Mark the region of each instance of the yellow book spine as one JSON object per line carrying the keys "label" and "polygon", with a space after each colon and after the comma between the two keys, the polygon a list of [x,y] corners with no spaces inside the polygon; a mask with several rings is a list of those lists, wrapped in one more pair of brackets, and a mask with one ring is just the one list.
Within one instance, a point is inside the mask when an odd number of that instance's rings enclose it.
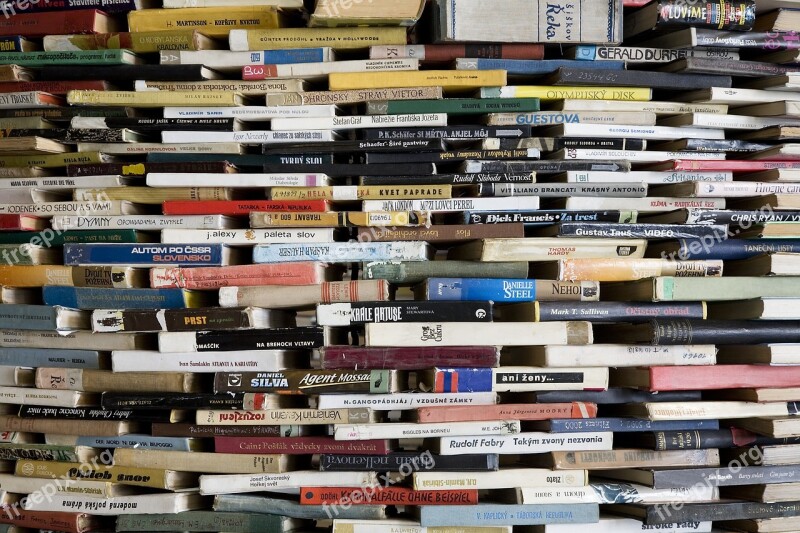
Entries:
{"label": "yellow book spine", "polygon": [[565,259],[560,262],[559,276],[562,281],[600,281],[604,282],[623,281],[629,281],[662,276],[689,277],[718,277],[722,275],[722,261],[695,260],[691,261],[671,261],[659,259],[645,259],[619,258],[617,259]]}
{"label": "yellow book spine", "polygon": [[501,88],[504,96],[518,98],[539,98],[543,100],[577,99],[588,100],[609,100],[632,101],[649,101],[652,97],[652,90],[648,88],[606,87],[575,87],[565,86],[561,87],[549,86],[517,86]]}
{"label": "yellow book spine", "polygon": [[160,204],[165,201],[182,200],[231,200],[231,189],[219,187],[186,187],[166,188],[122,187],[120,188],[90,189],[74,189],[74,201],[96,201],[100,199],[104,201],[111,200],[129,201],[144,204]]}
{"label": "yellow book spine", "polygon": [[41,287],[45,285],[54,285],[53,280],[72,279],[72,267],[55,265],[29,266],[5,266],[0,266],[0,285],[12,287]]}
{"label": "yellow book spine", "polygon": [[143,32],[173,30],[177,28],[200,31],[204,34],[213,37],[226,37],[232,29],[272,29],[279,28],[281,22],[278,10],[275,6],[253,7],[244,7],[235,7],[188,8],[180,9],[149,9],[129,12],[128,17],[129,28],[131,32]]}
{"label": "yellow book spine", "polygon": [[286,471],[286,462],[285,457],[279,454],[220,454],[211,452],[154,450],[147,449],[117,448],[114,453],[114,459],[115,465],[127,467],[165,469],[195,472],[228,474],[237,473],[243,474],[270,473],[281,473]]}
{"label": "yellow book spine", "polygon": [[30,155],[8,156],[0,157],[0,168],[7,167],[36,167],[51,168],[64,167],[69,164],[105,163],[104,156],[100,152],[87,152],[40,155]]}
{"label": "yellow book spine", "polygon": [[362,186],[276,187],[270,188],[270,195],[273,200],[316,200],[353,201],[371,199],[384,199],[388,198],[399,199],[446,199],[452,197],[452,185],[429,185],[427,186]]}
{"label": "yellow book spine", "polygon": [[469,90],[485,87],[506,86],[507,80],[506,70],[469,71],[465,70],[459,71],[427,70],[429,71],[334,73],[329,74],[329,90],[344,90],[390,88],[427,87],[436,86],[441,87],[446,91]]}
{"label": "yellow book spine", "polygon": [[428,219],[427,214],[420,212],[336,212],[314,213],[274,212],[251,212],[250,217],[251,228],[266,228],[275,226],[294,227],[339,227],[362,226],[415,226],[424,225]]}
{"label": "yellow book spine", "polygon": [[134,52],[141,53],[154,53],[164,50],[199,50],[198,45],[201,37],[195,30],[169,30],[165,31],[141,32],[130,32],[131,48]]}
{"label": "yellow book spine", "polygon": [[171,106],[192,106],[196,107],[209,106],[218,107],[225,106],[232,107],[241,104],[241,98],[235,93],[207,91],[182,91],[178,92],[158,91],[108,91],[75,90],[67,92],[67,102],[72,105],[103,106],[160,107]]}
{"label": "yellow book spine", "polygon": [[163,470],[131,467],[123,467],[48,461],[21,460],[16,462],[15,475],[22,477],[35,478],[49,478],[78,479],[111,482],[144,487],[161,488],[166,486],[166,475],[167,471]]}
{"label": "yellow book spine", "polygon": [[388,27],[384,28],[370,27],[352,27],[348,28],[301,28],[283,29],[272,31],[248,31],[244,33],[232,32],[231,37],[231,50],[267,50],[293,48],[310,48],[324,46],[340,50],[349,49],[365,49],[371,46],[384,45],[405,45],[407,41],[406,29],[401,27]]}

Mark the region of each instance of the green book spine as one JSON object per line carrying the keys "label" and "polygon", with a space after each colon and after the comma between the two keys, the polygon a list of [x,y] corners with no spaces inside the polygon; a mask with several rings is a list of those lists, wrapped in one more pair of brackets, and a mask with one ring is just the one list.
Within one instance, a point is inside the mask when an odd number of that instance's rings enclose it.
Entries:
{"label": "green book spine", "polygon": [[48,247],[61,246],[66,243],[135,243],[140,241],[136,230],[83,230],[59,232],[47,229],[40,232],[0,232],[0,244],[17,244],[30,243],[33,238],[38,240],[33,243]]}
{"label": "green book spine", "polygon": [[126,50],[82,50],[78,51],[52,51],[14,52],[0,53],[0,64],[15,64],[20,66],[35,67],[54,65],[112,65],[129,64],[134,61],[135,56]]}
{"label": "green book spine", "polygon": [[716,278],[699,278],[663,277],[655,278],[654,295],[654,301],[717,301],[762,298],[800,298],[800,278],[792,276],[782,277],[775,277],[738,277]]}
{"label": "green book spine", "polygon": [[177,514],[118,515],[116,525],[116,531],[147,531],[151,532],[166,531],[182,531],[209,532],[224,531],[230,533],[249,533],[258,531],[260,533],[284,533],[284,524],[288,519],[279,515],[247,513],[204,511],[189,511]]}
{"label": "green book spine", "polygon": [[429,277],[475,278],[504,278],[525,279],[528,275],[528,264],[524,262],[509,262],[485,263],[466,261],[428,261],[424,262],[378,262],[365,264],[363,275],[364,279],[384,279],[391,283],[404,285],[420,283]]}
{"label": "green book spine", "polygon": [[387,114],[392,115],[401,114],[446,113],[456,115],[468,115],[492,113],[507,113],[532,112],[540,110],[540,103],[538,98],[489,98],[485,99],[397,100],[372,101],[367,103],[367,114]]}

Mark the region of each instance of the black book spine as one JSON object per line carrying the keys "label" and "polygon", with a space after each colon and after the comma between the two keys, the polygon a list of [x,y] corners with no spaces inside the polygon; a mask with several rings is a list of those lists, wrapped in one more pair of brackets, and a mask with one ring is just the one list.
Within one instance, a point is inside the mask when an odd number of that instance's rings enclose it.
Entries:
{"label": "black book spine", "polygon": [[148,163],[121,164],[117,163],[81,164],[67,165],[67,175],[71,177],[98,175],[142,176],[152,172],[165,173],[226,173],[231,169],[231,165],[223,161],[211,161],[207,162]]}
{"label": "black book spine", "polygon": [[402,452],[396,452],[385,456],[369,455],[355,455],[321,454],[319,460],[319,470],[324,471],[364,471],[397,472],[405,465],[412,465],[415,461],[422,465],[426,471],[496,471],[499,466],[499,456],[495,454],[472,454],[448,456]]}
{"label": "black book spine", "polygon": [[627,217],[631,217],[630,213],[614,210],[609,211],[540,211],[522,212],[502,211],[468,212],[465,217],[465,223],[476,224],[521,223],[529,225],[551,225],[568,221],[591,222],[608,222],[615,223],[624,222]]}
{"label": "black book spine", "polygon": [[597,69],[596,70],[567,67],[562,67],[549,80],[555,85],[608,86],[641,87],[671,91],[701,89],[713,87],[732,88],[732,76],[709,75],[703,74],[680,74],[646,71],[617,71]]}
{"label": "black book spine", "polygon": [[[128,108],[122,107],[108,107],[77,106],[73,107],[45,107],[14,109],[0,109],[0,118],[40,117],[48,120],[57,121],[68,121],[76,116],[87,117],[101,117],[118,116],[122,117],[127,116]],[[49,81],[58,81],[58,78]]]}
{"label": "black book spine", "polygon": [[303,349],[315,349],[325,345],[325,337],[323,327],[303,327],[301,328],[287,328],[245,331],[237,332],[196,332],[195,337],[198,352],[215,352],[245,350],[280,350]]}
{"label": "black book spine", "polygon": [[[391,302],[355,302],[348,304],[346,309],[340,318],[352,325],[381,322],[426,322],[434,320],[438,322],[491,322],[493,318],[492,302],[476,301],[445,302],[427,301],[395,301]],[[335,316],[339,313],[335,310],[330,313]],[[327,314],[327,311],[321,308],[320,312]]]}
{"label": "black book spine", "polygon": [[113,2],[108,2],[104,0],[82,0],[78,1],[72,0],[63,0],[61,1],[33,3],[27,8],[27,12],[40,12],[67,11],[89,9],[94,9],[101,10],[107,13],[126,13],[138,9],[136,0],[116,0]]}
{"label": "black book spine", "polygon": [[101,404],[104,409],[134,409],[138,410],[189,409],[242,409],[244,405],[244,393],[220,394],[199,393],[193,394],[169,393],[145,393],[135,394],[106,392],[101,395]]}
{"label": "black book spine", "polygon": [[648,322],[655,317],[686,318],[702,320],[704,316],[704,307],[702,302],[695,302],[676,304],[672,303],[624,302],[538,302],[539,321],[579,320],[593,322]]}
{"label": "black book spine", "polygon": [[[640,151],[645,150],[648,141],[641,139],[612,139],[570,138],[554,138],[554,150],[570,148],[599,149],[630,150]],[[502,147],[503,141],[500,142]]]}
{"label": "black book spine", "polygon": [[[204,81],[202,65],[125,65],[103,66],[61,66],[55,65],[36,70],[36,80],[41,81],[94,80],[99,79],[112,80],[116,82],[142,80],[155,81]],[[77,108],[81,116],[86,116],[84,112],[85,106]]]}
{"label": "black book spine", "polygon": [[431,162],[432,163],[443,164],[463,161],[468,159],[499,160],[538,159],[538,151],[534,150],[536,157],[531,157],[531,152],[526,149],[514,149],[510,150],[488,150],[436,152],[404,154],[398,153],[367,153],[365,157],[365,164],[398,164]]}
{"label": "black book spine", "polygon": [[525,138],[531,136],[531,126],[523,125],[516,125],[512,127],[482,126],[457,126],[417,128],[373,129],[367,129],[362,132],[363,140],[392,140],[415,139],[442,139],[465,140],[493,138]]}
{"label": "black book spine", "polygon": [[800,321],[786,320],[717,320],[657,319],[652,321],[652,345],[709,344],[743,344],[796,343],[800,342]]}
{"label": "black book spine", "polygon": [[724,234],[725,230],[715,225],[705,224],[686,225],[670,224],[637,224],[595,223],[588,225],[578,222],[565,222],[560,225],[559,236],[570,237],[591,237],[626,238],[656,240],[664,240],[686,238],[700,238],[709,237],[716,238],[720,233]]}
{"label": "black book spine", "polygon": [[331,143],[306,143],[298,145],[282,145],[278,146],[266,144],[262,145],[262,153],[266,155],[274,154],[278,155],[295,154],[339,153],[348,154],[355,152],[429,152],[440,152],[445,150],[444,142],[440,139],[403,139],[401,140],[369,140],[339,141]]}
{"label": "black book spine", "polygon": [[167,437],[186,437],[209,438],[217,436],[239,436],[262,437],[272,437],[291,436],[284,433],[290,428],[286,426],[272,425],[246,426],[225,426],[199,425],[188,423],[153,423],[151,431],[152,436]]}
{"label": "black book spine", "polygon": [[434,174],[436,169],[432,163],[387,164],[323,164],[317,165],[297,164],[263,163],[263,172],[268,173],[288,172],[323,173],[332,177],[355,176],[366,174],[390,176],[395,175],[419,175]]}
{"label": "black book spine", "polygon": [[34,137],[34,136],[57,140],[65,140],[68,136],[71,130],[62,128],[46,129],[35,129],[19,128],[17,129],[8,129],[0,130],[0,138]]}
{"label": "black book spine", "polygon": [[771,210],[747,211],[725,210],[698,210],[692,213],[692,223],[715,224],[760,224],[768,222],[800,222],[800,211],[783,211]]}
{"label": "black book spine", "polygon": [[[729,428],[719,430],[694,430],[672,431],[659,431],[648,433],[643,436],[631,436],[631,439],[639,443],[646,441],[648,446],[657,451],[680,450],[713,449],[729,448],[734,446],[733,436]],[[625,441],[625,436],[620,444]]]}
{"label": "black book spine", "polygon": [[110,117],[105,120],[107,128],[125,128],[140,131],[161,131],[165,130],[176,131],[194,131],[198,130],[207,131],[233,131],[236,120],[233,118],[206,118],[188,119],[178,118],[114,117]]}
{"label": "black book spine", "polygon": [[660,0],[658,4],[659,12],[657,27],[684,27],[688,26],[721,30],[747,31],[753,28],[756,15],[756,0],[716,0],[712,3],[705,0]]}
{"label": "black book spine", "polygon": [[142,411],[126,409],[104,408],[63,408],[32,406],[21,406],[19,412],[21,418],[55,419],[70,420],[126,420],[148,422],[170,422],[172,413],[168,410],[148,411]]}
{"label": "black book spine", "polygon": [[578,401],[594,403],[602,405],[653,402],[670,402],[699,401],[701,397],[701,391],[664,391],[656,393],[629,389],[614,388],[603,391],[548,391],[535,393],[536,403],[561,403]]}
{"label": "black book spine", "polygon": [[69,129],[64,137],[64,141],[73,143],[80,142],[99,142],[118,143],[125,142],[122,130],[118,129]]}
{"label": "black book spine", "polygon": [[631,167],[630,162],[624,161],[605,161],[601,162],[570,160],[562,161],[479,161],[469,160],[464,163],[467,172],[521,173],[528,172],[535,172],[539,174],[556,174],[568,171],[592,171],[625,172],[629,171]]}

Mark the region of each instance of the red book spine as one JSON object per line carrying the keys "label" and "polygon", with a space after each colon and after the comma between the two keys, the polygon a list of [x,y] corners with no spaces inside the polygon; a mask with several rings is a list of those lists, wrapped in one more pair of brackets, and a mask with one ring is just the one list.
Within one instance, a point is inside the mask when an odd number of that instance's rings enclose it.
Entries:
{"label": "red book spine", "polygon": [[329,453],[333,454],[356,455],[388,455],[392,450],[387,440],[343,441],[329,437],[214,437],[215,451],[219,453],[264,454],[287,454],[296,455]]}
{"label": "red book spine", "polygon": [[29,13],[21,12],[9,17],[0,17],[0,36],[24,35],[30,38],[37,38],[49,35],[58,35],[88,33],[95,33],[95,26],[99,17],[105,16],[102,12],[92,9],[86,9],[67,12]]}
{"label": "red book spine", "polygon": [[300,503],[314,505],[335,504],[374,505],[476,505],[478,501],[478,491],[474,489],[452,490],[415,490],[404,487],[386,487],[381,490],[372,491],[359,487],[301,487],[300,492]]}
{"label": "red book spine", "polygon": [[630,8],[641,7],[651,2],[653,0],[623,0],[622,5],[626,8]]}
{"label": "red book spine", "polygon": [[673,160],[673,169],[682,171],[697,170],[747,172],[776,169],[800,169],[800,161],[753,161],[731,160],[711,160],[707,161],[691,160]]}
{"label": "red book spine", "polygon": [[233,216],[240,215],[249,215],[250,212],[269,211],[316,212],[325,212],[329,206],[327,202],[323,200],[293,201],[260,200],[250,201],[231,201],[225,200],[193,201],[177,200],[175,201],[167,201],[162,204],[162,214],[167,215],[198,215],[217,214]]}
{"label": "red book spine", "polygon": [[81,513],[58,512],[44,511],[33,511],[23,510],[17,507],[4,506],[3,512],[0,512],[0,523],[43,530],[54,530],[67,533],[82,533],[91,529],[86,523],[88,515]]}
{"label": "red book spine", "polygon": [[33,217],[25,215],[9,214],[0,214],[0,231],[34,231],[38,229],[35,224],[37,217]]}
{"label": "red book spine", "polygon": [[486,346],[451,347],[383,348],[348,346],[330,346],[319,349],[323,368],[328,369],[384,369],[415,370],[428,369],[432,367],[467,367],[490,368],[498,366],[499,351],[496,347]]}
{"label": "red book spine", "polygon": [[596,404],[581,402],[571,402],[573,403],[533,404],[503,404],[483,406],[479,409],[469,406],[422,407],[417,409],[418,421],[422,423],[438,423],[468,421],[489,421],[505,419],[528,421],[570,418],[596,418],[597,410]]}
{"label": "red book spine", "polygon": [[214,289],[227,286],[293,285],[312,285],[324,282],[323,273],[317,262],[298,262],[292,263],[261,264],[207,268],[203,267],[195,268],[174,267],[170,268],[155,268],[150,270],[151,288]]}
{"label": "red book spine", "polygon": [[474,44],[445,44],[425,45],[424,62],[448,62],[460,58],[516,59],[522,59],[539,60],[544,58],[544,46],[540,44],[503,44],[478,43]]}
{"label": "red book spine", "polygon": [[277,65],[246,65],[242,67],[242,80],[261,80],[274,78],[278,76],[278,69]]}
{"label": "red book spine", "polygon": [[649,368],[651,391],[694,390],[706,390],[768,387],[773,388],[787,388],[800,386],[800,367],[789,366],[743,365],[716,365],[708,367],[694,366],[665,366]]}
{"label": "red book spine", "polygon": [[0,93],[38,91],[45,92],[57,95],[63,95],[72,90],[97,90],[102,91],[107,89],[107,82],[99,80],[77,81],[42,81],[20,82],[0,82]]}

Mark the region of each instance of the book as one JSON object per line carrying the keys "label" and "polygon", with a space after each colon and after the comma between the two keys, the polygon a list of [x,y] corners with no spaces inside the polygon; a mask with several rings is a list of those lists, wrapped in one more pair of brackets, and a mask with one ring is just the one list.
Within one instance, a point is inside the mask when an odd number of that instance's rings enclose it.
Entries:
{"label": "book", "polygon": [[424,3],[419,0],[407,0],[388,7],[384,6],[361,5],[359,4],[344,6],[332,0],[324,0],[317,4],[314,11],[311,15],[309,23],[310,27],[366,26],[413,26],[422,15]]}
{"label": "book", "polygon": [[364,49],[378,45],[401,45],[406,44],[406,29],[399,27],[373,28],[366,27],[360,28],[315,28],[310,30],[293,28],[247,30],[249,29],[232,29],[229,34],[229,45],[231,51],[257,51],[304,47],[327,46],[335,50]]}
{"label": "book", "polygon": [[151,331],[199,331],[207,329],[220,330],[259,329],[294,325],[294,317],[290,314],[281,311],[250,307],[228,308],[211,308],[143,310],[123,310],[103,309],[93,310],[91,317],[91,325],[94,332]]}
{"label": "book", "polygon": [[253,306],[272,308],[287,308],[308,307],[323,303],[363,301],[382,301],[389,300],[389,285],[383,280],[367,280],[363,281],[337,282],[327,282],[317,285],[308,285],[288,287],[275,286],[269,287],[221,287],[219,293],[219,302],[222,307]]}
{"label": "book", "polygon": [[440,86],[445,91],[464,92],[486,87],[502,86],[506,85],[506,72],[499,70],[473,71],[454,71],[430,70],[431,71],[383,72],[333,73],[329,75],[329,89],[334,90],[373,89],[392,87],[413,87]]}
{"label": "book", "polygon": [[405,59],[365,60],[358,60],[327,62],[295,62],[287,64],[246,64],[241,69],[242,80],[256,80],[276,78],[284,78],[301,79],[309,81],[323,81],[333,73],[371,72],[376,71],[386,72],[395,71],[414,71],[419,69],[418,59]]}
{"label": "book", "polygon": [[167,373],[141,372],[136,373],[116,374],[107,370],[98,370],[83,368],[72,369],[68,368],[53,368],[41,367],[37,369],[36,380],[37,386],[44,389],[65,390],[73,390],[87,392],[103,392],[113,390],[119,392],[140,392],[144,390],[159,392],[175,392],[182,393],[197,392],[200,386],[199,377],[190,373],[183,372]]}
{"label": "book", "polygon": [[418,387],[423,390],[431,390],[442,393],[465,392],[524,392],[542,390],[605,390],[608,386],[608,373],[606,369],[598,367],[572,368],[540,368],[519,366],[502,366],[494,369],[480,368],[434,368],[420,377]]}
{"label": "book", "polygon": [[475,506],[419,506],[420,525],[425,526],[478,526],[483,527],[495,525],[528,525],[560,523],[581,524],[597,522],[599,518],[599,507],[595,504],[543,505],[529,505],[482,503]]}
{"label": "book", "polygon": [[[632,368],[618,369],[611,373],[611,384],[617,386],[627,386],[644,388],[652,391],[667,390],[693,390],[762,387],[768,385],[778,387],[796,387],[796,379],[788,367],[764,367],[757,365],[716,365],[712,367],[693,367],[689,369],[684,367],[650,367],[643,369]],[[747,372],[747,379],[740,378],[741,372]]]}
{"label": "book", "polygon": [[553,367],[577,367],[600,366],[618,367],[660,365],[715,365],[717,351],[714,345],[673,345],[659,346],[612,344],[599,344],[588,346],[551,346],[510,348],[504,349],[502,357],[505,364],[530,365]]}
{"label": "book", "polygon": [[202,64],[210,68],[220,71],[236,71],[247,65],[254,65],[258,64],[273,65],[291,63],[319,63],[333,60],[332,50],[326,47],[285,50],[254,52],[232,52],[224,50],[202,50],[198,51],[188,50],[169,51],[161,50],[159,58],[159,64]]}
{"label": "book", "polygon": [[497,365],[499,357],[499,349],[492,346],[457,346],[453,347],[431,346],[413,348],[391,347],[383,348],[377,347],[329,346],[320,349],[320,353],[322,368],[337,369],[354,368],[371,369],[394,368],[401,370],[428,369],[431,365],[444,366],[457,366],[490,368]]}
{"label": "book", "polygon": [[448,259],[490,261],[547,261],[555,257],[568,258],[602,258],[625,257],[643,257],[646,241],[634,239],[604,239],[599,242],[593,239],[570,239],[566,241],[562,239],[530,238],[528,239],[485,239],[451,248],[448,253]]}
{"label": "book", "polygon": [[203,307],[203,302],[209,299],[200,292],[187,291],[180,289],[121,289],[110,291],[101,288],[89,287],[71,287],[45,286],[42,291],[44,304],[83,309],[134,308],[174,308]]}
{"label": "book", "polygon": [[429,424],[405,423],[399,422],[364,424],[335,424],[334,435],[336,440],[368,440],[414,438],[444,438],[449,435],[454,437],[471,436],[502,436],[520,433],[520,422],[516,420],[501,420],[486,422],[452,422],[444,426]]}
{"label": "book", "polygon": [[365,340],[367,346],[401,346],[405,347],[442,346],[487,345],[487,339],[495,338],[494,344],[506,345],[590,344],[592,339],[591,328],[587,322],[561,322],[526,324],[522,323],[467,324],[426,322],[428,323],[366,323],[365,328],[366,335]]}
{"label": "book", "polygon": [[214,289],[229,285],[234,279],[238,286],[280,285],[308,285],[337,279],[336,272],[323,263],[314,261],[306,261],[288,262],[284,261],[279,263],[244,265],[221,267],[184,267],[150,268],[150,286],[155,289],[183,288],[193,290]]}
{"label": "book", "polygon": [[235,493],[259,492],[265,483],[274,488],[298,488],[315,484],[321,484],[332,487],[359,487],[374,484],[376,476],[373,472],[328,472],[296,470],[292,472],[283,474],[266,474],[250,475],[244,474],[222,475],[206,475],[200,476],[200,493],[204,495]]}
{"label": "book", "polygon": [[185,8],[180,10],[166,9],[155,9],[132,11],[128,14],[128,26],[130,32],[161,31],[178,27],[185,29],[195,29],[211,37],[223,37],[228,35],[230,31],[235,29],[242,30],[274,29],[281,26],[280,14],[275,6],[234,6],[223,8]]}
{"label": "book", "polygon": [[624,36],[627,38],[652,29],[687,26],[725,30],[746,31],[753,29],[756,12],[756,1],[744,2],[737,5],[730,3],[723,3],[709,8],[696,2],[697,10],[687,9],[677,2],[668,0],[657,4],[651,4],[637,10],[625,16],[624,21]]}
{"label": "book", "polygon": [[93,516],[118,516],[123,508],[122,513],[131,515],[140,514],[152,514],[156,511],[162,511],[168,513],[178,513],[203,508],[205,503],[200,495],[188,493],[176,493],[164,495],[152,494],[125,496],[115,496],[105,499],[101,499],[89,496],[66,494],[57,494],[51,497],[52,499],[39,502],[28,501],[22,506],[27,511],[49,511],[54,512],[66,508],[70,508],[76,511],[85,510],[90,511]]}
{"label": "book", "polygon": [[119,26],[116,20],[104,12],[94,9],[78,9],[65,12],[52,11],[41,13],[33,13],[29,12],[17,13],[12,17],[4,18],[0,23],[0,36],[11,36],[20,34],[23,27],[26,38],[40,38],[50,34],[91,33],[105,33],[117,31]]}
{"label": "book", "polygon": [[220,46],[214,40],[197,31],[174,29],[170,30],[149,32],[121,32],[82,34],[48,35],[44,36],[42,44],[45,51],[71,51],[117,49],[129,49],[136,53],[155,53],[161,50],[201,50],[214,49]]}
{"label": "book", "polygon": [[420,300],[437,301],[487,300],[503,303],[530,301],[574,300],[581,301],[597,301],[599,297],[599,285],[591,282],[558,282],[542,280],[497,279],[479,278],[435,278],[431,277],[414,287],[415,296]]}

